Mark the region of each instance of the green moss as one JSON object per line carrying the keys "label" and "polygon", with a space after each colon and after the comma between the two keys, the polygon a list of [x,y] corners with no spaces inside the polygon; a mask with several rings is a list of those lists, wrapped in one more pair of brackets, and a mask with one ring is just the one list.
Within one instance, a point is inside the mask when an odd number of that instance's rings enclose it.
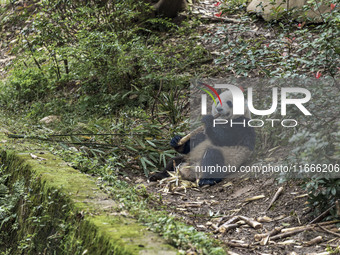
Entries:
{"label": "green moss", "polygon": [[7,185],[10,190],[17,181],[24,183],[25,191],[18,203],[14,212],[16,216],[15,220],[3,224],[1,231],[8,231],[7,246],[0,249],[1,252],[10,249],[13,254],[36,254],[44,252],[44,254],[99,254],[175,254],[176,250],[169,245],[165,244],[164,240],[130,218],[116,214],[116,203],[100,190],[93,179],[67,166],[67,164],[53,155],[46,153],[37,155],[45,160],[32,159],[29,152],[24,152],[17,154],[5,151],[1,152],[1,164],[5,166],[3,172],[9,176]]}
{"label": "green moss", "polygon": [[[44,234],[48,235],[62,235],[64,239],[59,240],[59,247],[63,247],[61,254],[81,254],[86,251],[86,254],[105,254],[106,247],[111,245],[110,252],[129,254],[143,253],[152,254],[167,254],[176,252],[169,244],[179,248],[179,252],[183,253],[192,246],[201,254],[225,254],[225,247],[205,233],[199,232],[192,227],[179,221],[165,211],[151,210],[149,200],[152,199],[144,189],[134,187],[114,177],[107,179],[105,175],[96,183],[95,179],[70,167],[57,157],[48,153],[41,154],[41,145],[27,142],[27,140],[11,140],[5,144],[7,148],[15,148],[15,151],[21,151],[10,162],[20,161],[24,164],[28,164],[31,169],[28,173],[35,172],[29,180],[38,180],[39,186],[36,190],[44,195],[43,199],[35,195],[36,201],[48,201],[44,204],[54,203],[59,204],[49,209],[48,215],[58,214],[52,209],[68,205],[71,209],[64,209],[60,222],[51,219],[49,225],[54,225],[54,234]],[[31,158],[30,151],[34,154],[45,159],[41,161]],[[146,225],[154,234],[132,220],[137,218],[139,223]],[[60,202],[56,194],[64,199],[69,198],[69,202]],[[30,230],[24,233],[36,233],[37,231]],[[124,213],[128,212],[128,217],[123,217]],[[154,233],[160,233],[161,238]],[[65,220],[63,215],[68,215]],[[123,214],[117,213],[123,210]],[[27,239],[24,235],[23,239]],[[37,202],[36,205],[42,202]]]}

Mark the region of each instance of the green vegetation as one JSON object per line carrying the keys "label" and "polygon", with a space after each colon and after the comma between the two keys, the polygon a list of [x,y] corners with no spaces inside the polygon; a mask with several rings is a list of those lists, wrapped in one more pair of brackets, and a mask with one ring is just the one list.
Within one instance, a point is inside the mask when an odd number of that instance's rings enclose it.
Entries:
{"label": "green vegetation", "polygon": [[3,151],[0,158],[1,162],[1,186],[4,191],[0,194],[1,204],[6,198],[7,202],[1,205],[5,213],[1,215],[1,239],[0,254],[37,254],[41,253],[50,254],[113,254],[135,254],[141,251],[151,254],[157,254],[157,251],[162,251],[168,254],[174,254],[176,250],[159,237],[131,219],[118,215],[109,217],[108,205],[113,208],[117,206],[113,200],[109,201],[106,195],[98,188],[93,180],[66,165],[63,161],[50,154],[44,153],[44,165],[39,161],[32,159],[28,152],[17,155]]}
{"label": "green vegetation", "polygon": [[[15,42],[9,45],[12,53],[18,56],[14,68],[10,74],[11,78],[4,85],[10,92],[3,94],[3,106],[10,110],[34,108],[41,102],[50,102],[45,105],[44,113],[50,112],[64,104],[62,111],[85,112],[99,115],[116,113],[118,108],[130,106],[148,106],[154,99],[149,96],[161,87],[164,92],[174,86],[188,84],[189,75],[177,75],[186,72],[192,66],[205,59],[210,59],[208,52],[202,47],[197,45],[193,35],[188,34],[194,24],[184,21],[181,26],[174,24],[167,20],[151,18],[146,18],[150,13],[149,8],[141,2],[127,1],[116,1],[102,5],[90,1],[85,7],[81,2],[59,1],[43,1],[34,5],[34,11],[29,11],[31,7],[23,8],[15,19],[19,24],[24,22]],[[183,38],[174,43],[170,40],[173,36],[188,36],[189,40]],[[14,22],[11,18],[5,22]],[[39,111],[33,115],[42,115]],[[164,35],[163,29],[168,32]]]}
{"label": "green vegetation", "polygon": [[[93,180],[69,167],[54,156],[46,153],[42,155],[46,161],[42,164],[38,161],[30,158],[29,152],[18,155],[2,152],[1,157],[0,201],[1,215],[1,239],[0,254],[22,253],[29,254],[35,254],[42,252],[49,254],[83,254],[86,250],[91,254],[109,254],[113,250],[118,254],[134,254],[145,247],[150,253],[150,249],[160,249],[159,245],[163,245],[163,251],[172,250],[167,245],[163,244],[159,237],[151,235],[144,227],[137,224],[132,220],[123,216],[107,216],[107,196],[100,189],[105,189],[106,193],[111,194],[115,199],[108,204],[117,212],[127,212],[156,232],[160,233],[171,245],[183,249],[188,249],[193,245],[200,252],[206,254],[224,254],[224,249],[218,246],[218,242],[212,239],[206,234],[198,232],[191,226],[179,222],[172,216],[163,211],[157,211],[150,209],[149,202],[156,203],[159,198],[148,195],[143,185],[133,188],[128,184],[111,175],[103,176],[99,188]],[[31,144],[27,143],[16,147],[16,150],[20,151]],[[101,202],[105,206],[97,207]]]}
{"label": "green vegetation", "polygon": [[[302,124],[290,130],[266,128],[259,130],[255,158],[265,157],[269,150],[280,145],[292,149],[286,161],[290,163],[314,163],[340,164],[339,105],[339,57],[340,13],[338,7],[323,16],[324,23],[316,24],[293,20],[294,10],[283,14],[280,20],[267,23],[252,15],[245,15],[245,0],[224,1],[221,8],[223,14],[239,13],[241,23],[221,24],[215,32],[197,32],[206,22],[189,15],[180,21],[151,16],[150,6],[142,1],[123,0],[113,1],[65,1],[47,0],[24,5],[14,3],[0,8],[0,36],[5,39],[1,46],[17,58],[6,67],[7,77],[0,82],[0,100],[2,125],[11,131],[36,139],[52,152],[60,155],[76,169],[101,178],[103,187],[136,218],[164,236],[172,244],[184,250],[193,246],[204,254],[221,254],[222,249],[204,235],[160,212],[150,212],[148,202],[159,198],[147,196],[143,186],[131,187],[119,177],[142,173],[148,176],[150,172],[160,169],[175,152],[167,145],[174,134],[185,134],[188,129],[188,91],[190,79],[220,76],[227,77],[298,78],[307,82],[300,86],[308,88],[314,96],[308,107],[316,118],[299,119]],[[340,184],[338,179],[312,177],[304,181],[305,189],[311,192],[310,205],[317,208],[317,213],[333,205],[340,194]],[[9,192],[6,182],[7,175],[0,176],[0,227],[10,224],[15,231],[15,208],[26,194],[21,179],[12,184],[13,191]],[[49,126],[39,123],[39,119],[51,114],[61,116],[62,121],[53,123]],[[256,104],[266,110],[271,102],[259,91]],[[22,252],[33,248],[28,244],[35,236],[28,236],[21,239]],[[56,222],[56,232],[72,231],[72,224],[63,225]],[[52,219],[43,214],[36,221],[51,224]],[[215,60],[203,42],[208,42],[218,56]],[[253,32],[255,23],[259,28],[259,34]],[[286,118],[293,118],[296,112],[290,112]],[[66,136],[52,136],[59,133]],[[42,210],[48,210],[44,203]]]}

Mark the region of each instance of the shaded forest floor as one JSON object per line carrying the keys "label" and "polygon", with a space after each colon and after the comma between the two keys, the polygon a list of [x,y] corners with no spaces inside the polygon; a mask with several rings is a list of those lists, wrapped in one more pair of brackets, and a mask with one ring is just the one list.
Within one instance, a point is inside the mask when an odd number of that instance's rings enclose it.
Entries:
{"label": "shaded forest floor", "polygon": [[[310,216],[310,208],[307,204],[307,194],[299,186],[299,182],[291,182],[280,185],[273,179],[240,178],[226,179],[221,183],[211,187],[199,188],[190,188],[184,189],[180,183],[177,187],[173,180],[171,184],[166,180],[161,184],[150,183],[146,185],[148,192],[161,195],[163,208],[167,208],[168,212],[181,219],[188,224],[195,226],[197,230],[211,233],[217,239],[229,245],[230,254],[322,254],[328,245],[334,248],[339,246],[339,237],[328,233],[314,225],[312,229],[273,241],[269,241],[267,245],[261,245],[259,239],[255,240],[256,234],[265,234],[278,227],[283,227],[285,232],[292,228],[302,226],[307,226],[314,217]],[[255,229],[240,221],[238,226],[231,226],[231,230],[221,230],[221,226],[229,220],[238,215],[249,217],[262,223],[263,227]],[[267,212],[268,206],[279,187],[283,187],[283,192]],[[306,245],[309,241],[319,236],[323,237],[319,244]],[[325,227],[339,234],[339,229],[332,223]],[[139,178],[134,183],[142,183]]]}

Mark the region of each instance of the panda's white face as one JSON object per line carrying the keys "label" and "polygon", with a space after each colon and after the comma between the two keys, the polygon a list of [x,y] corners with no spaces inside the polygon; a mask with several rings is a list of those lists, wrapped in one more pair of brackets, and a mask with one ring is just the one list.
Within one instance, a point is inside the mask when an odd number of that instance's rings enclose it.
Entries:
{"label": "panda's white face", "polygon": [[[222,103],[222,106],[220,103],[218,99],[216,99],[216,106],[213,102],[212,107],[212,114],[213,116],[217,116],[217,115],[222,118],[229,119],[234,119],[240,117],[240,115],[233,115],[233,100],[232,93],[228,90],[226,91],[225,91],[219,95],[221,99]],[[249,109],[248,108],[248,104],[246,100],[245,101],[245,117],[250,119],[251,118]]]}

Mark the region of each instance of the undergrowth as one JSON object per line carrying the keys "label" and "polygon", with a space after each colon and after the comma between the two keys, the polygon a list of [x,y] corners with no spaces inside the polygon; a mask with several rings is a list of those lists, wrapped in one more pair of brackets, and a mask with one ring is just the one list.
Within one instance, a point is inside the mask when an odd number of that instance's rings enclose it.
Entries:
{"label": "undergrowth", "polygon": [[[194,247],[199,254],[225,254],[224,248],[217,246],[221,245],[218,241],[213,239],[210,235],[205,233],[196,231],[194,227],[185,224],[176,220],[176,217],[171,215],[165,211],[157,211],[150,208],[150,204],[159,204],[161,201],[161,197],[157,197],[148,193],[145,186],[142,184],[132,188],[129,184],[116,178],[111,175],[101,177],[101,181],[102,187],[113,196],[115,200],[119,201],[122,205],[121,210],[125,210],[137,218],[141,222],[148,226],[152,230],[162,235],[168,242],[176,247],[180,248],[179,254],[186,254],[186,250],[190,250]],[[160,210],[165,208],[156,208]]]}

